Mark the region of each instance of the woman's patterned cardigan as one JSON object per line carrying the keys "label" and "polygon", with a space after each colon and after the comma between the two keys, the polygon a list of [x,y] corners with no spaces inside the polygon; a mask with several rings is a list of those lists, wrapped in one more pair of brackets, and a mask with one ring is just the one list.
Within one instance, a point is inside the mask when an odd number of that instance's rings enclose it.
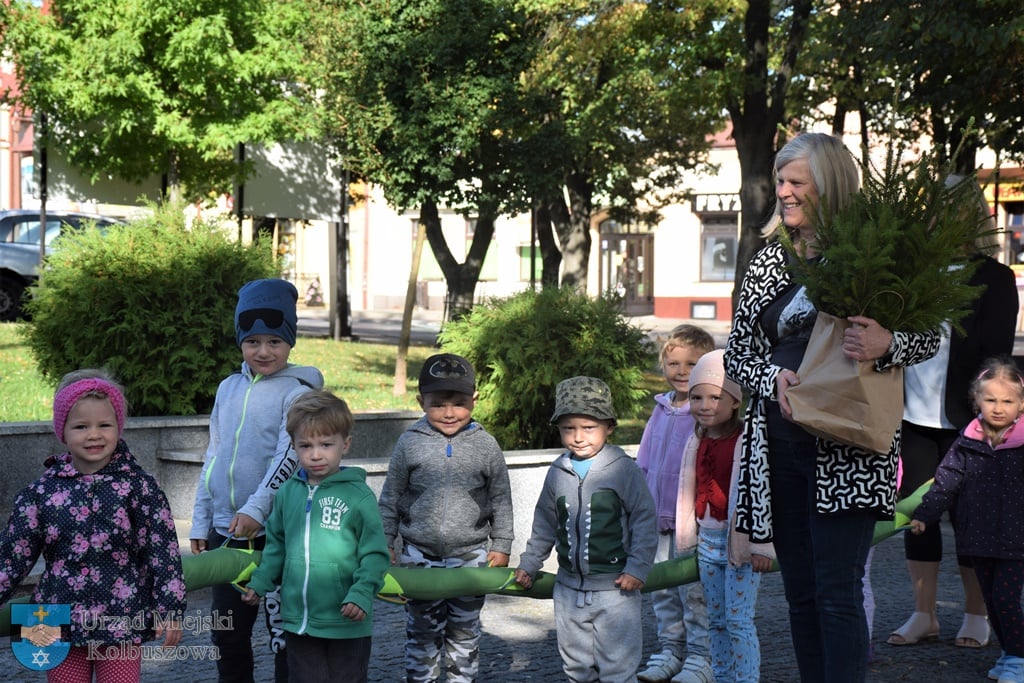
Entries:
{"label": "woman's patterned cardigan", "polygon": [[[743,438],[744,450],[738,490],[737,529],[751,535],[751,542],[772,542],[771,491],[769,477],[765,401],[777,401],[776,378],[782,368],[770,362],[771,345],[760,324],[761,313],[793,281],[786,267],[787,254],[780,242],[772,241],[753,256],[743,281],[725,353],[725,368],[728,375],[752,394],[745,414]],[[896,495],[896,476],[900,434],[898,429],[888,454],[874,453],[818,438],[817,481],[815,506],[819,513],[839,513],[851,510],[874,510],[881,519],[893,518]],[[895,331],[889,354],[875,362],[878,371],[893,366],[906,366],[926,360],[938,352],[939,332],[911,333]]]}

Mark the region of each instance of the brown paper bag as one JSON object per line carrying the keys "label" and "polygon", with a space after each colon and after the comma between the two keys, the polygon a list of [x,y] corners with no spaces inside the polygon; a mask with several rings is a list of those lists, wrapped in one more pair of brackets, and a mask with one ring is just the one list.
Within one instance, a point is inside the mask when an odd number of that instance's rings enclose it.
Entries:
{"label": "brown paper bag", "polygon": [[846,358],[841,349],[844,332],[852,324],[843,319],[819,312],[802,362],[797,373],[801,382],[786,391],[795,422],[814,435],[874,452],[887,453],[903,416],[903,367],[895,367],[877,373],[874,361],[861,362]]}

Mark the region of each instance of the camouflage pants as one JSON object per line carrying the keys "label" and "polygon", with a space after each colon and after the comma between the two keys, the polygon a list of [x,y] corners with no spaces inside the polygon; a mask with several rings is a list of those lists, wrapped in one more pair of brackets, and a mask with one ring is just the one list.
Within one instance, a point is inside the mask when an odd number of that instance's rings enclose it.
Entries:
{"label": "camouflage pants", "polygon": [[[480,625],[480,612],[484,603],[484,596],[461,596],[446,600],[411,600],[406,604],[407,616],[406,626],[407,638],[405,649],[407,683],[432,683],[440,679],[442,653],[447,683],[471,683],[476,680],[478,668],[478,649],[481,632]],[[406,545],[403,549],[401,560],[402,566],[455,568],[465,566],[485,566],[487,551],[483,548],[458,556],[439,558],[427,555],[414,546]]]}

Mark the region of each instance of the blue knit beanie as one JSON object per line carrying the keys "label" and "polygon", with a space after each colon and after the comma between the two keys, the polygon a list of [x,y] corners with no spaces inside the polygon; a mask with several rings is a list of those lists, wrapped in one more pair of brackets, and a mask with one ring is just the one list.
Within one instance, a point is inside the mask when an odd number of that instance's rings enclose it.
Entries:
{"label": "blue knit beanie", "polygon": [[296,339],[297,317],[296,306],[298,295],[296,288],[290,282],[280,279],[262,279],[248,282],[240,288],[235,313],[236,340],[240,346],[247,337],[258,334],[274,335],[282,339],[291,346],[295,345]]}

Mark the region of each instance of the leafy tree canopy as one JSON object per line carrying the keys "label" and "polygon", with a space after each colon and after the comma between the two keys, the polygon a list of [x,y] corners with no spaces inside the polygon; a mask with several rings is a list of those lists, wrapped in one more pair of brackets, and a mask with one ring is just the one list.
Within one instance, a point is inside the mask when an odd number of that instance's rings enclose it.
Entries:
{"label": "leafy tree canopy", "polygon": [[681,173],[704,162],[709,136],[722,125],[724,110],[716,104],[717,74],[700,67],[696,45],[712,23],[703,3],[659,2],[640,3],[434,0],[408,4],[371,0],[354,6],[323,1],[317,26],[309,38],[326,77],[325,120],[345,141],[349,162],[361,174],[382,185],[391,203],[404,209],[432,202],[479,215],[492,211],[516,213],[539,201],[572,199],[556,213],[564,217],[562,251],[579,250],[565,270],[580,269],[585,280],[590,220],[595,195],[621,219],[636,217],[641,196],[648,210],[681,194]]}
{"label": "leafy tree canopy", "polygon": [[90,0],[54,0],[47,15],[24,0],[15,0],[4,7],[2,47],[12,56],[22,88],[20,103],[48,117],[47,143],[59,148],[69,161],[95,178],[108,174],[135,181],[166,173],[171,185],[190,197],[228,188],[240,171],[232,156],[236,143],[285,139],[304,132],[297,98],[289,90],[302,59],[294,38],[304,21],[305,5],[301,1],[270,2],[263,0],[125,0],[117,2]]}
{"label": "leafy tree canopy", "polygon": [[[812,29],[806,66],[799,81],[803,93],[814,93],[802,101],[810,104],[838,96],[841,110],[859,110],[866,131],[887,135],[893,130],[907,142],[916,143],[923,137],[932,140],[940,159],[956,158],[961,173],[974,171],[976,149],[988,146],[1015,160],[1024,159],[1024,14],[1015,0],[931,0],[924,2],[842,0],[832,12],[820,12]],[[899,116],[898,126],[891,127],[891,114]]]}

